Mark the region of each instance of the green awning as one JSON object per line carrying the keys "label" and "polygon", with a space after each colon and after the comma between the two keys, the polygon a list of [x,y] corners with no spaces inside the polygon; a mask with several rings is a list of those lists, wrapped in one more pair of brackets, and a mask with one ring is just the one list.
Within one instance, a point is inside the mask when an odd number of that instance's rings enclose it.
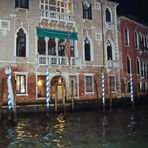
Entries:
{"label": "green awning", "polygon": [[[68,33],[68,32],[61,31],[57,30],[53,30],[42,28],[37,28],[37,36],[40,37],[45,37],[54,38],[63,39],[67,39]],[[77,33],[71,32],[70,33],[70,39],[73,40],[78,40]]]}

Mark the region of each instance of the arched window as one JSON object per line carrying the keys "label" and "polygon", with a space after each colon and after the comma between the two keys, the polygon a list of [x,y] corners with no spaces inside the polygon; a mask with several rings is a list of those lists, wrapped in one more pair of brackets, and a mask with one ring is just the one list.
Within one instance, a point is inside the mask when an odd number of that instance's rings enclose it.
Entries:
{"label": "arched window", "polygon": [[112,53],[112,47],[110,42],[108,40],[107,47],[107,60],[113,60]]}
{"label": "arched window", "polygon": [[105,10],[106,20],[106,22],[111,22],[111,14],[108,8]]}
{"label": "arched window", "polygon": [[90,4],[86,2],[82,2],[83,12],[83,19],[87,19],[92,20],[92,8],[91,4]]}
{"label": "arched window", "polygon": [[134,37],[135,43],[135,48],[138,48],[139,46],[139,39],[138,34],[139,33],[135,32],[135,39]]}
{"label": "arched window", "polygon": [[23,30],[22,28],[20,29],[19,30],[17,34],[16,43],[16,56],[19,57],[26,57],[26,35]]}
{"label": "arched window", "polygon": [[129,57],[127,57],[127,71],[130,75],[131,71],[131,62]]}
{"label": "arched window", "polygon": [[87,36],[84,41],[84,45],[85,55],[85,61],[91,61],[91,50],[90,52],[91,48],[90,46],[90,42]]}
{"label": "arched window", "polygon": [[125,45],[128,46],[129,46],[129,31],[127,27],[126,27],[124,31],[125,33]]}
{"label": "arched window", "polygon": [[138,58],[137,61],[137,74],[140,74],[140,62]]}

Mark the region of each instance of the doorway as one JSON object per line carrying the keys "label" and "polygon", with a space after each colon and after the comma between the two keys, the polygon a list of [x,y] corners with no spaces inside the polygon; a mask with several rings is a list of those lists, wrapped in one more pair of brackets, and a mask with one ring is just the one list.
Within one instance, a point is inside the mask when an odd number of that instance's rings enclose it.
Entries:
{"label": "doorway", "polygon": [[55,99],[57,102],[64,102],[66,97],[65,81],[63,77],[61,76],[56,76],[52,78],[51,81],[51,89],[50,94],[51,92],[50,96],[51,94],[51,98],[54,103]]}

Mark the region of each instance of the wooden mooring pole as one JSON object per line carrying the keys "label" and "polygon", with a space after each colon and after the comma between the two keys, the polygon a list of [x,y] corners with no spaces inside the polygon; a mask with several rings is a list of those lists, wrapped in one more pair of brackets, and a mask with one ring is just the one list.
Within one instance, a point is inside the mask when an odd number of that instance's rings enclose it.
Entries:
{"label": "wooden mooring pole", "polygon": [[55,86],[55,96],[56,94],[55,101],[55,111],[57,114],[57,104],[58,96],[57,92],[58,94],[57,87],[57,83]]}
{"label": "wooden mooring pole", "polygon": [[0,98],[0,121],[2,117],[2,109],[3,99],[4,85],[4,78],[2,77],[1,87]]}
{"label": "wooden mooring pole", "polygon": [[74,88],[73,79],[71,82],[71,94],[72,106],[72,111],[74,111]]}

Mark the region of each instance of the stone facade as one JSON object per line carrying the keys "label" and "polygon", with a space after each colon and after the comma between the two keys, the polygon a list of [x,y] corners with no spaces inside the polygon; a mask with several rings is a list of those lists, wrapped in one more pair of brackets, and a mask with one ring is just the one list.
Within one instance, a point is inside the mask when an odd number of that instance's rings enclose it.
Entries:
{"label": "stone facade", "polygon": [[[102,92],[101,71],[103,70],[105,74],[105,98],[121,98],[120,72],[119,61],[119,50],[118,39],[116,3],[104,0],[80,0],[78,1],[74,0],[64,1],[57,0],[53,1],[47,0],[48,2],[41,0],[29,0],[29,5],[21,0],[19,4],[17,0],[1,0],[0,11],[0,52],[1,50],[0,59],[0,88],[3,93],[3,102],[7,104],[7,77],[5,74],[5,69],[6,65],[10,66],[12,73],[12,85],[17,103],[23,103],[43,101],[46,99],[45,76],[46,71],[49,71],[50,91],[50,99],[53,100],[57,98],[60,100],[70,100],[71,98],[83,100],[102,99]],[[68,58],[65,50],[61,53],[68,40],[68,34],[70,34],[71,62],[71,65],[68,64]]]}
{"label": "stone facade", "polygon": [[133,20],[123,16],[122,15],[119,19],[120,44],[121,66],[121,76],[122,92],[122,96],[125,97],[130,97],[130,74],[132,74],[133,80],[133,92],[134,98],[144,97],[147,96],[148,88],[148,27],[141,24]]}

